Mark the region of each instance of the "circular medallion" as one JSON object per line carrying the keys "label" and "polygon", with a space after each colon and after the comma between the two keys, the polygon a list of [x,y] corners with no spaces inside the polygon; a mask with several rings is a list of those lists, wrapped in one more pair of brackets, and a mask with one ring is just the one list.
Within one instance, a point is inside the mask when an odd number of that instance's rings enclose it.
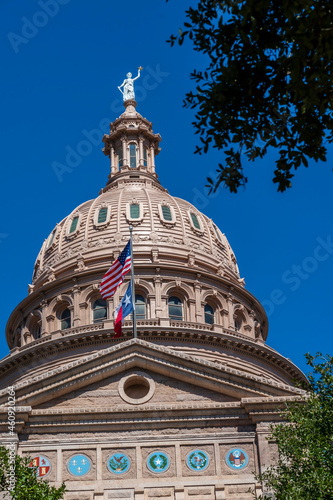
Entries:
{"label": "circular medallion", "polygon": [[191,470],[196,471],[202,471],[206,469],[208,467],[209,463],[209,458],[207,454],[203,451],[201,450],[193,450],[187,455],[187,459],[186,461],[187,465]]}
{"label": "circular medallion", "polygon": [[120,453],[115,453],[108,459],[107,464],[109,471],[118,474],[122,474],[128,471],[131,465],[131,463],[130,459],[126,454]]}
{"label": "circular medallion", "polygon": [[89,458],[85,455],[80,454],[76,454],[69,460],[67,466],[68,470],[72,475],[77,476],[82,476],[88,473],[91,467],[91,462]]}
{"label": "circular medallion", "polygon": [[227,465],[233,469],[235,469],[239,470],[245,468],[248,463],[248,457],[244,450],[243,450],[239,448],[236,448],[229,451],[226,456],[226,461]]}
{"label": "circular medallion", "polygon": [[36,473],[37,477],[44,477],[48,475],[51,470],[51,465],[48,459],[45,457],[41,455],[36,455],[29,464],[29,467],[34,468],[36,468]]}
{"label": "circular medallion", "polygon": [[159,451],[155,451],[148,456],[147,461],[147,466],[150,471],[157,473],[165,472],[169,467],[170,465],[170,461],[168,456],[166,453]]}

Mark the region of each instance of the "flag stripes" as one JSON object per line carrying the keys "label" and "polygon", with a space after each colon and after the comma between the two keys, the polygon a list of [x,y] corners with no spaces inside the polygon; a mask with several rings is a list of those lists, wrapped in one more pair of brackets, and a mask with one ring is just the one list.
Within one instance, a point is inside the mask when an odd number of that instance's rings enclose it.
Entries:
{"label": "flag stripes", "polygon": [[120,255],[114,262],[102,279],[100,286],[100,291],[101,295],[104,300],[113,296],[118,286],[124,281],[124,277],[131,268],[132,263],[131,260],[131,240],[129,240],[127,244],[123,250]]}

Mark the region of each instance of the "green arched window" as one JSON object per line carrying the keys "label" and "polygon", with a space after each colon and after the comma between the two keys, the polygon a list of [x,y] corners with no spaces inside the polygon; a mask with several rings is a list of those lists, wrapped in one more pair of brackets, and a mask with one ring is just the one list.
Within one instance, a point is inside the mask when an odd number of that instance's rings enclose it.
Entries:
{"label": "green arched window", "polygon": [[172,215],[170,207],[166,205],[162,205],[162,214],[165,221],[172,221]]}
{"label": "green arched window", "polygon": [[131,219],[139,219],[140,217],[140,208],[139,204],[136,204],[134,203],[130,205],[130,215]]}
{"label": "green arched window", "polygon": [[70,234],[75,232],[77,228],[79,217],[80,216],[75,216],[72,220],[70,228],[69,233]]}
{"label": "green arched window", "polygon": [[108,210],[106,207],[104,207],[100,209],[98,215],[98,223],[103,223],[105,222],[107,218],[107,214]]}
{"label": "green arched window", "polygon": [[192,222],[194,227],[195,228],[199,230],[201,230],[200,224],[197,216],[193,213],[189,214],[191,215]]}

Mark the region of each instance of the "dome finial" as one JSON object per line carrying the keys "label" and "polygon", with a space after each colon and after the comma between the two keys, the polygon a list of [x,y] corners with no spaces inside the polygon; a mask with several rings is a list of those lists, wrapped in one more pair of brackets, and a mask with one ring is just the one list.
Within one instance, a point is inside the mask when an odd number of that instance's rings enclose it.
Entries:
{"label": "dome finial", "polygon": [[[140,71],[144,69],[140,65],[138,68],[138,73],[137,77],[133,78],[132,77],[132,73],[127,73],[126,77],[127,77],[123,82],[118,88],[121,92],[123,95],[123,99],[124,101],[131,100],[135,100],[134,85],[133,81],[137,80],[140,76]],[[122,92],[121,88],[123,87],[125,88]]]}

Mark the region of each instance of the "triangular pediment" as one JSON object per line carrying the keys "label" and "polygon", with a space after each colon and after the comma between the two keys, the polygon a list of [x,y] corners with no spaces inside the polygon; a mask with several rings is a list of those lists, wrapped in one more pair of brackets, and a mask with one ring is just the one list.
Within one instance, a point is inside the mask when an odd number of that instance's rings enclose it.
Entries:
{"label": "triangular pediment", "polygon": [[[201,396],[206,390],[207,397],[214,401],[220,397],[219,401],[237,401],[243,398],[289,396],[298,394],[299,390],[291,386],[265,379],[206,360],[202,358],[180,353],[168,348],[138,339],[133,339],[82,357],[59,366],[36,377],[24,380],[16,386],[16,398],[17,404],[27,406],[36,407],[51,401],[60,401],[71,394],[75,398],[83,391],[90,392],[89,386],[96,388],[100,385],[131,370],[142,370],[155,376],[163,377],[171,383],[182,381],[183,385],[184,397],[196,397],[196,388],[200,388]],[[181,390],[177,397],[181,398]]]}

